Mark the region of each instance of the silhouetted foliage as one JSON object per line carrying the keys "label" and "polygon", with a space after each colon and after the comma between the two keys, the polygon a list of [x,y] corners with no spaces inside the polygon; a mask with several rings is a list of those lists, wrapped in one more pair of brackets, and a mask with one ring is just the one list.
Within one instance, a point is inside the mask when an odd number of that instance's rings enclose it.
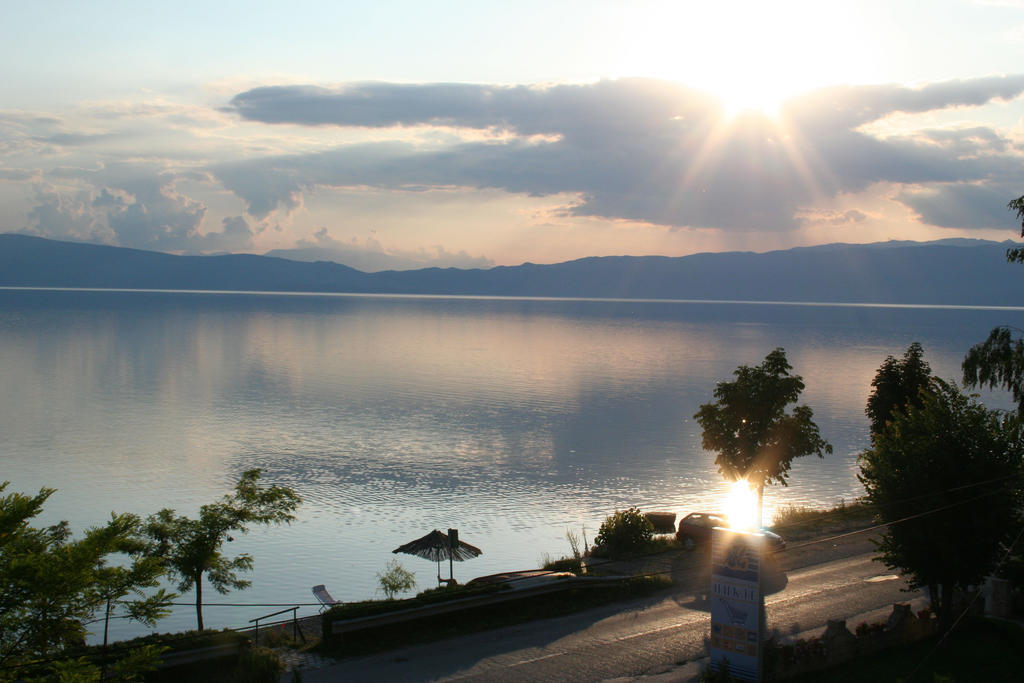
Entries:
{"label": "silhouetted foliage", "polygon": [[650,521],[642,514],[638,508],[632,507],[622,511],[617,511],[612,515],[608,516],[601,526],[595,539],[595,554],[611,557],[616,557],[641,551],[653,538],[654,528]]}
{"label": "silhouetted foliage", "polygon": [[[136,515],[114,514],[106,525],[88,529],[82,539],[73,539],[67,521],[43,528],[32,527],[29,522],[41,513],[44,504],[55,490],[43,488],[35,497],[14,492],[0,497],[0,665],[10,672],[14,666],[32,664],[31,668],[19,670],[17,677],[55,678],[77,676],[84,680],[99,680],[101,668],[90,662],[61,656],[61,651],[84,642],[88,623],[94,623],[96,614],[104,614],[103,621],[119,607],[126,612],[125,616],[150,626],[167,613],[165,603],[174,597],[161,589],[148,597],[145,590],[157,587],[164,570],[161,563],[142,555],[145,545],[140,535],[141,521]],[[152,646],[132,651],[112,662],[106,672],[109,676],[127,676],[152,667],[162,649]],[[5,490],[9,482],[2,482],[0,492]],[[0,679],[6,676],[0,668]]]}
{"label": "silhouetted foliage", "polygon": [[931,390],[921,393],[921,406],[908,405],[905,410],[895,412],[882,431],[875,435],[872,447],[861,454],[859,478],[883,522],[891,523],[879,544],[880,556],[887,566],[907,574],[913,588],[930,586],[939,618],[948,625],[953,592],[981,581],[994,568],[1009,534],[1017,526],[1017,511],[1021,496],[1021,458],[1024,453],[1024,438],[1018,418],[988,409],[960,392],[956,387],[936,378],[931,381]]}
{"label": "silhouetted foliage", "polygon": [[999,388],[1009,390],[1018,406],[1018,413],[1024,418],[1024,340],[1012,337],[1010,328],[1000,327],[992,330],[985,342],[974,346],[969,350],[962,364],[963,378],[964,384],[969,387],[980,386],[992,389]]}
{"label": "silhouetted foliage", "polygon": [[[1010,328],[1004,326],[993,329],[987,340],[972,347],[968,352],[962,364],[963,380],[966,387],[983,386],[991,389],[1002,388],[1010,391],[1018,407],[1018,414],[1024,418],[1024,340],[1012,338]],[[1009,209],[1016,212],[1017,219],[1021,220],[1021,236],[1024,237],[1024,195],[1008,202]],[[1009,248],[1006,255],[1009,262],[1024,263],[1024,247]]]}
{"label": "silhouetted foliage", "polygon": [[[1024,195],[1008,202],[1007,208],[1016,212],[1016,218],[1021,221],[1021,237],[1024,237]],[[1011,248],[1007,250],[1007,258],[1008,262],[1024,263],[1024,248]]]}
{"label": "silhouetted foliage", "polygon": [[785,486],[793,459],[802,455],[832,453],[832,446],[820,436],[819,429],[813,421],[813,411],[806,405],[796,406],[791,413],[786,413],[786,408],[797,401],[805,386],[800,375],[790,375],[791,367],[782,348],[775,348],[757,367],[741,366],[734,371],[735,380],[718,382],[714,392],[715,402],[702,405],[694,417],[702,425],[702,445],[705,450],[718,452],[715,461],[721,474],[729,480],[745,479],[757,487],[760,497],[765,484],[779,483]]}
{"label": "silhouetted foliage", "polygon": [[260,469],[252,469],[244,472],[231,495],[225,495],[219,502],[201,506],[198,519],[177,515],[174,510],[164,509],[148,518],[144,531],[151,541],[149,553],[165,562],[180,591],[187,591],[194,588],[198,630],[203,630],[202,605],[202,589],[204,576],[218,593],[226,593],[231,589],[246,589],[251,583],[238,577],[239,572],[251,570],[253,563],[251,556],[244,554],[229,559],[220,552],[224,542],[233,540],[230,533],[246,533],[250,526],[289,523],[296,517],[292,514],[302,500],[292,489],[276,485],[265,488],[259,487]]}
{"label": "silhouetted foliage", "polygon": [[920,392],[928,389],[931,376],[930,366],[923,358],[923,349],[919,342],[913,342],[900,361],[890,355],[883,361],[872,382],[874,389],[868,399],[865,412],[871,422],[872,435],[881,432],[895,411],[904,409],[909,405],[920,407],[922,400]]}

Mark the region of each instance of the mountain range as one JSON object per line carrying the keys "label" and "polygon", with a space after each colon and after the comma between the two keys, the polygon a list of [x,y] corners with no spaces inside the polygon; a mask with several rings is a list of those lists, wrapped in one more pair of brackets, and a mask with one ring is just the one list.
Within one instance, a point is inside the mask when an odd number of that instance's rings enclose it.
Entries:
{"label": "mountain range", "polygon": [[959,239],[920,243],[901,241],[867,244],[833,244],[760,253],[746,252],[704,253],[680,257],[648,256],[593,257],[553,264],[525,264],[481,269],[434,268],[366,273],[335,262],[300,262],[277,257],[240,254],[185,256],[111,246],[50,240],[26,234],[0,234],[0,286],[357,293],[719,300],[1001,306],[1024,306],[1024,266],[1006,263],[1005,251],[1012,243]]}

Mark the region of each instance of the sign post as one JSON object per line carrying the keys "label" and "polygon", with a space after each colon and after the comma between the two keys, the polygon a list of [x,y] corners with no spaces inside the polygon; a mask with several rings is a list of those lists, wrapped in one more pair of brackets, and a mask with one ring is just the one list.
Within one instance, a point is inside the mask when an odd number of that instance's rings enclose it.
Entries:
{"label": "sign post", "polygon": [[761,677],[761,629],[764,606],[760,582],[760,576],[764,547],[764,534],[715,527],[712,532],[711,617],[711,670],[718,671],[727,664],[730,676],[742,680],[759,681]]}

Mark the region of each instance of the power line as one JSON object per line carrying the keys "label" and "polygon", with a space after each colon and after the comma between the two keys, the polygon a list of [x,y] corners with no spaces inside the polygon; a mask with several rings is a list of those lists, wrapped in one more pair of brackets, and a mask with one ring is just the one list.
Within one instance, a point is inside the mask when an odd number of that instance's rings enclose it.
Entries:
{"label": "power line", "polygon": [[[998,482],[1019,478],[1018,474],[1012,474],[941,490],[893,500],[889,504],[894,504],[906,503],[929,498]],[[836,509],[823,512],[813,512],[813,518],[789,523],[778,524],[772,528],[783,529],[795,528],[802,526],[811,526],[825,519],[841,518],[850,514],[842,509]],[[855,499],[851,506],[857,505],[857,500],[865,499]]]}

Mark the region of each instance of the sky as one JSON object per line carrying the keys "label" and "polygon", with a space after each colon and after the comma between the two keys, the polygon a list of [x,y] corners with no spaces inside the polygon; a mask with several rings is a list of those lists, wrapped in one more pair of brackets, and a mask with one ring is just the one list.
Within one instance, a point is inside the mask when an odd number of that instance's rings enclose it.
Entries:
{"label": "sky", "polygon": [[825,243],[962,238],[1015,239],[1020,227],[1005,204],[1024,193],[1024,0],[812,1],[450,2],[63,2],[5,2],[0,55],[0,231],[177,253],[288,253],[301,258],[331,258],[364,270],[434,266],[483,267],[621,254],[678,256],[707,251],[762,251]]}

